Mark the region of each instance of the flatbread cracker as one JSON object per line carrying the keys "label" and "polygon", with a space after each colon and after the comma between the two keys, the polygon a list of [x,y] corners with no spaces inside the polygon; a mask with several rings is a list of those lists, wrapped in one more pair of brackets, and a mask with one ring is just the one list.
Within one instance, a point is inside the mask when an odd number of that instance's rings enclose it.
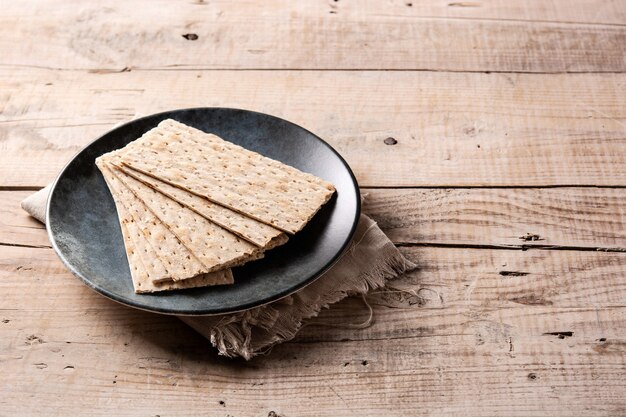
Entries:
{"label": "flatbread cracker", "polygon": [[242,239],[161,193],[149,187],[140,181],[115,168],[109,167],[111,172],[116,176],[121,183],[146,205],[146,206],[195,256],[206,268],[210,272],[246,262],[252,259],[257,259],[261,251],[258,247]]}
{"label": "flatbread cracker", "polygon": [[[234,280],[231,269],[227,269],[206,274],[202,274],[195,277],[175,282],[170,280],[156,284],[152,281],[150,268],[145,266],[152,264],[143,261],[158,258],[150,246],[148,252],[137,251],[133,245],[125,247],[127,254],[133,286],[136,293],[150,293],[162,291],[202,287],[209,286],[233,284]],[[125,242],[133,242],[134,239],[130,237],[135,233],[141,233],[138,229],[135,231],[130,231],[137,226],[132,222],[127,223],[121,222],[120,224]],[[120,218],[125,216],[118,211]]]}
{"label": "flatbread cracker", "polygon": [[[120,201],[116,194],[112,194],[115,202],[121,227],[130,267],[132,275],[133,270],[139,269],[143,272],[140,275],[146,274],[147,281],[152,282],[169,281],[168,273],[165,267],[152,248],[147,242],[143,234],[126,208]],[[134,255],[134,259],[138,261],[137,264],[141,267],[134,268],[130,255]],[[145,281],[142,277],[141,279],[137,279],[137,283]],[[135,289],[142,285],[138,284]]]}
{"label": "flatbread cracker", "polygon": [[121,157],[122,163],[136,170],[201,196],[260,221],[290,233],[298,232],[330,198],[335,190],[333,185],[316,177],[226,141],[218,137],[168,119],[164,121],[128,146]]}
{"label": "flatbread cracker", "polygon": [[115,166],[120,170],[185,206],[211,221],[228,230],[251,243],[267,250],[286,242],[288,238],[282,231],[237,212],[182,189],[120,164]]}
{"label": "flatbread cracker", "polygon": [[107,153],[99,158],[114,166],[117,170],[122,171],[181,204],[189,208],[202,216],[248,241],[263,249],[268,250],[288,242],[288,236],[280,230],[216,203],[202,197],[136,170],[122,164],[121,157],[125,150],[133,146],[133,142],[126,147]]}
{"label": "flatbread cracker", "polygon": [[156,283],[167,280],[178,281],[192,278],[200,274],[208,272],[206,267],[178,239],[154,214],[150,212],[141,200],[128,190],[101,160],[95,161],[106,180],[113,195],[116,195],[120,202],[126,208],[145,237],[146,243],[150,245],[167,270],[167,279],[152,280]]}
{"label": "flatbread cracker", "polygon": [[[167,278],[167,271],[150,245],[146,243],[145,238],[129,213],[120,201],[118,195],[112,192],[118,214],[134,290],[138,293],[149,293],[161,291],[209,286],[230,284],[234,282],[232,271],[228,269],[207,274],[202,274],[193,278],[175,282]],[[164,280],[156,285],[155,280]]]}

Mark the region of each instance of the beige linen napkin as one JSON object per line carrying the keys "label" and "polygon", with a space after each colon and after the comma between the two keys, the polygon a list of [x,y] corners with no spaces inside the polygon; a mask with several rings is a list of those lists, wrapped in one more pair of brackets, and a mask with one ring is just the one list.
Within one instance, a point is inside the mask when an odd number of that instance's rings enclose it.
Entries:
{"label": "beige linen napkin", "polygon": [[[211,316],[178,317],[183,321],[210,340],[222,356],[235,357],[239,356],[248,359],[266,351],[274,345],[293,339],[305,321],[317,316],[322,308],[326,308],[350,295],[363,295],[371,290],[383,287],[387,281],[396,277],[415,266],[403,256],[372,219],[362,213],[353,239],[347,250],[333,267],[311,284],[291,295],[269,304],[237,313]],[[21,207],[34,217],[45,223],[46,204],[51,187],[50,185],[25,199]]]}

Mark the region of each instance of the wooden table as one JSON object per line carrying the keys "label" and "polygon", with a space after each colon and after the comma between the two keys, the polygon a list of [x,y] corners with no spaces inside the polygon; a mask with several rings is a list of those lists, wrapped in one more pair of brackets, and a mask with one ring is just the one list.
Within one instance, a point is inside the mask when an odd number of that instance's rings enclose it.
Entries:
{"label": "wooden table", "polygon": [[[266,416],[533,415],[622,415],[626,414],[626,5],[623,0],[497,0],[311,1],[271,0],[121,1],[94,2],[6,0],[0,8],[0,415]],[[209,343],[175,318],[130,310],[94,293],[67,272],[50,247],[44,228],[19,209],[20,200],[50,182],[74,153],[118,123],[157,111],[194,106],[228,106],[267,112],[299,123],[329,141],[349,162],[368,197],[364,208],[420,268],[403,279],[409,293],[372,294],[376,323],[365,331],[307,326],[297,338],[250,362],[219,358]],[[359,321],[366,315],[359,300],[347,300],[324,313],[324,320]]]}

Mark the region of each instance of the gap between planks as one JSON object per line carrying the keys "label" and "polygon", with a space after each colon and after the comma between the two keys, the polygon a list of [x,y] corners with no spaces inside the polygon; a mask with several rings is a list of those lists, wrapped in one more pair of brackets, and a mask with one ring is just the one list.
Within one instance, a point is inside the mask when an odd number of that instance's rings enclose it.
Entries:
{"label": "gap between planks", "polygon": [[[553,245],[531,244],[509,245],[468,244],[453,244],[426,242],[412,243],[414,242],[395,242],[396,247],[421,247],[444,248],[486,249],[487,250],[519,250],[523,251],[532,250],[553,250],[576,251],[607,252],[626,252],[626,247],[595,247],[575,246]],[[4,242],[0,242],[0,247],[14,247],[40,249],[52,249],[52,246],[46,245],[39,245],[21,244]]]}
{"label": "gap between planks", "polygon": [[536,250],[554,250],[577,251],[608,252],[626,252],[626,247],[593,247],[579,246],[557,245],[531,244],[509,245],[470,244],[454,244],[427,242],[420,242],[416,243],[412,242],[394,242],[395,245],[399,247],[422,247],[445,248],[455,248],[499,250],[520,250],[524,251],[533,249]]}
{"label": "gap between planks", "polygon": [[[360,190],[389,190],[434,189],[513,189],[541,189],[564,188],[587,188],[610,189],[621,189],[626,188],[626,185],[604,185],[582,184],[555,184],[553,185],[504,185],[500,186],[496,185],[477,185],[461,186],[451,185],[435,185],[431,186],[427,185],[401,186],[360,186]],[[0,185],[0,191],[13,191],[17,192],[24,191],[30,191],[37,192],[46,186],[4,186]]]}
{"label": "gap between planks", "polygon": [[146,67],[126,66],[122,68],[99,68],[79,67],[75,68],[63,67],[52,67],[48,66],[5,63],[0,63],[0,67],[15,68],[36,69],[54,71],[77,72],[83,72],[91,74],[110,74],[137,71],[159,71],[182,72],[196,71],[209,72],[275,72],[279,71],[286,72],[318,72],[322,71],[333,72],[413,72],[485,74],[512,74],[535,75],[555,75],[578,74],[624,74],[626,71],[606,70],[597,70],[535,71],[503,70],[462,70],[427,68],[337,68],[330,67],[324,68],[296,67],[284,68],[278,67],[272,68],[260,67],[256,68],[250,67],[245,68],[231,67],[222,67],[218,68],[204,67],[180,67],[173,65],[162,67]]}

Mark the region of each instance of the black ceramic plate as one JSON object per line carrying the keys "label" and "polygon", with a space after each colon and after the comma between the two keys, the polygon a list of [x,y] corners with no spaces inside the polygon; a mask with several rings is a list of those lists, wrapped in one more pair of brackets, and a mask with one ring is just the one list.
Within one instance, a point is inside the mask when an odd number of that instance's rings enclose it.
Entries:
{"label": "black ceramic plate", "polygon": [[[47,228],[53,247],[66,266],[89,286],[109,298],[133,307],[166,314],[199,315],[235,312],[274,301],[310,283],[332,265],[347,246],[355,230],[360,210],[360,198],[357,183],[349,167],[337,152],[314,134],[288,121],[264,114],[243,110],[220,108],[195,108],[161,113],[139,119],[112,130],[83,149],[64,169],[53,186],[47,208]],[[302,231],[291,237],[287,244],[267,252],[265,258],[234,269],[235,285],[183,290],[145,295],[134,294],[116,211],[111,195],[94,161],[99,155],[124,146],[167,118],[171,118],[221,137],[254,151],[320,177],[334,184],[338,191]]]}

